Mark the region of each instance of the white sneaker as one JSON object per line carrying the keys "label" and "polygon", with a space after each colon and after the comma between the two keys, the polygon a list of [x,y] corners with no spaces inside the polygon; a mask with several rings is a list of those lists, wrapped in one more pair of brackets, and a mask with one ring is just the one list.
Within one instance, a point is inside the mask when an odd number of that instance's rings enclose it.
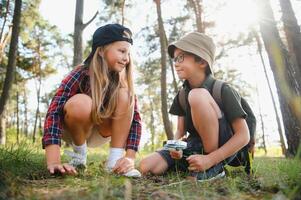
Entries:
{"label": "white sneaker", "polygon": [[[128,177],[133,177],[138,178],[142,176],[140,172],[136,169],[133,169],[129,171],[128,172],[121,175]],[[105,170],[110,173],[112,173],[112,168],[106,167]]]}
{"label": "white sneaker", "polygon": [[141,177],[141,173],[136,169],[133,169],[124,174],[123,175],[127,177],[133,177],[137,178]]}
{"label": "white sneaker", "polygon": [[86,155],[81,155],[81,154],[66,150],[65,149],[64,154],[65,154],[71,158],[71,161],[70,159],[69,164],[76,168],[80,168],[84,167],[84,168],[86,167],[87,157]]}

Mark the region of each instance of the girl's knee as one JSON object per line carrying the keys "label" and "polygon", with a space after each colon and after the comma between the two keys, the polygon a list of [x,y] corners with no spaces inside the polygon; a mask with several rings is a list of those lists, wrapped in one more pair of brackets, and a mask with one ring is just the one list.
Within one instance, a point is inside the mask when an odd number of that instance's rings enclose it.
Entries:
{"label": "girl's knee", "polygon": [[188,101],[190,105],[190,106],[197,105],[198,105],[203,102],[209,102],[210,100],[210,96],[211,96],[209,92],[207,92],[209,91],[203,88],[196,88],[194,89],[193,89],[189,92],[188,97]]}
{"label": "girl's knee", "polygon": [[65,117],[65,119],[75,121],[85,121],[90,118],[92,106],[92,100],[88,95],[82,94],[77,94],[73,96],[66,102],[66,103],[64,107]]}

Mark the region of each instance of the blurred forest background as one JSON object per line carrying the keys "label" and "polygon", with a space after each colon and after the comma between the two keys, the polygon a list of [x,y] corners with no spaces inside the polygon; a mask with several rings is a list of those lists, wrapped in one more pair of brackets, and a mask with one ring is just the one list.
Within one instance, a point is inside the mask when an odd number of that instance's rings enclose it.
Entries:
{"label": "blurred forest background", "polygon": [[[275,147],[279,149],[278,155],[296,156],[301,137],[301,34],[299,24],[301,20],[301,1],[295,0],[217,0],[213,1],[205,0],[151,0],[147,1],[129,0],[99,0],[95,13],[89,13],[90,19],[84,20],[86,15],[84,7],[89,5],[90,1],[77,0],[70,6],[65,7],[66,13],[52,12],[63,20],[65,15],[73,11],[75,17],[73,22],[74,32],[64,33],[55,24],[51,24],[41,13],[40,6],[43,0],[0,0],[0,85],[1,89],[0,110],[0,143],[3,145],[11,140],[18,144],[23,138],[39,144],[41,140],[44,119],[47,108],[58,85],[66,73],[83,61],[90,51],[92,30],[87,28],[93,24],[97,27],[108,23],[120,23],[132,28],[134,35],[133,53],[135,62],[135,86],[143,122],[143,135],[141,149],[153,150],[161,146],[163,140],[172,139],[175,128],[175,118],[167,113],[172,100],[182,83],[175,74],[172,61],[167,55],[167,45],[189,32],[194,31],[205,33],[213,37],[217,46],[216,62],[214,68],[215,76],[232,84],[251,104],[258,120],[256,135],[256,146],[265,155]],[[83,37],[86,30],[91,30],[89,40]],[[60,6],[59,1],[53,1],[53,7]]]}

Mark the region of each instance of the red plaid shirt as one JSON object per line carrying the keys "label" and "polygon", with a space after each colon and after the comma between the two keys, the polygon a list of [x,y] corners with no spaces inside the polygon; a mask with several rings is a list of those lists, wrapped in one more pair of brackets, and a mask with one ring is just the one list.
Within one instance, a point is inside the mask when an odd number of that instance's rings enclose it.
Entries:
{"label": "red plaid shirt", "polygon": [[[61,145],[62,129],[62,125],[64,118],[64,114],[63,110],[64,106],[68,99],[69,99],[76,94],[83,93],[91,96],[90,85],[90,79],[87,67],[80,66],[75,69],[69,73],[66,78],[64,78],[55,94],[49,107],[46,116],[44,126],[44,134],[42,140],[42,144],[44,149],[47,145],[54,144]],[[137,151],[140,142],[141,134],[141,120],[137,105],[137,100],[135,97],[134,110],[134,114],[127,141],[126,149],[132,149]]]}

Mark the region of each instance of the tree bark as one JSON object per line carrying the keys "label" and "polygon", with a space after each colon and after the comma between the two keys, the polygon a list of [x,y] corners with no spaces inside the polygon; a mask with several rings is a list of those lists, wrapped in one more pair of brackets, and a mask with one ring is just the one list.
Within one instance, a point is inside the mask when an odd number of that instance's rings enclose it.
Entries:
{"label": "tree bark", "polygon": [[[300,26],[299,26],[294,12],[290,0],[280,0],[280,5],[282,12],[282,19],[285,33],[288,45],[288,49],[294,60],[298,66],[298,70],[300,74],[301,68],[301,37]],[[299,79],[299,85],[301,85],[301,79]]]}
{"label": "tree bark", "polygon": [[150,96],[149,94],[150,106],[150,125],[151,141],[151,151],[154,151],[155,149],[155,125],[154,127],[155,119],[154,113],[155,111],[153,106],[152,99],[150,97]]}
{"label": "tree bark", "polygon": [[[172,76],[173,79],[172,84],[174,88],[174,93],[176,94],[178,91],[178,85],[175,75],[173,64],[173,62],[171,58],[167,59],[169,60],[169,64],[171,68]],[[165,40],[166,44],[168,44],[168,40],[166,34],[167,33],[163,33],[165,34]]]}
{"label": "tree bark", "polygon": [[[22,4],[22,0],[15,0],[15,5],[13,17],[12,37],[11,39],[8,58],[8,62],[6,74],[2,90],[2,92],[0,100],[0,120],[5,118],[4,117],[4,111],[7,100],[9,96],[9,92],[13,81],[13,77],[15,69],[16,63],[16,59],[18,44],[19,31],[20,27],[21,12]],[[0,127],[1,133],[0,132],[0,137],[1,143],[5,143],[5,129],[2,127]],[[1,123],[1,126],[4,126],[4,123]]]}
{"label": "tree bark", "polygon": [[5,145],[6,143],[6,124],[5,115],[3,114],[1,115],[0,116],[0,145]]}
{"label": "tree bark", "polygon": [[74,48],[73,67],[74,67],[83,62],[83,41],[82,37],[83,31],[83,14],[84,4],[84,0],[76,0],[76,9],[75,16],[74,33],[73,38],[74,44]]}
{"label": "tree bark", "polygon": [[23,95],[24,101],[23,100],[24,108],[24,133],[27,138],[28,135],[28,119],[27,114],[28,110],[27,105],[27,94],[25,86],[24,89],[24,97]]}
{"label": "tree bark", "polygon": [[16,97],[16,114],[17,128],[17,144],[19,144],[19,139],[20,133],[19,128],[20,130],[19,123],[19,93],[17,90]]}
{"label": "tree bark", "polygon": [[15,3],[15,7],[14,11],[13,20],[12,37],[9,50],[8,62],[6,74],[4,83],[0,100],[0,115],[2,115],[4,110],[5,105],[9,96],[9,91],[11,87],[13,79],[14,72],[16,64],[16,60],[18,44],[19,31],[20,27],[21,10],[22,4],[22,0],[16,0]]}
{"label": "tree bark", "polygon": [[0,51],[0,63],[2,60],[5,48],[11,37],[12,29],[12,28],[10,25],[8,32],[3,36],[3,40],[1,36]]}
{"label": "tree bark", "polygon": [[256,90],[258,105],[259,105],[258,108],[260,119],[261,124],[262,136],[262,148],[264,149],[265,155],[267,155],[267,151],[265,137],[265,127],[262,113],[261,104],[259,98],[260,100],[259,96],[258,87],[256,84]]}
{"label": "tree bark", "polygon": [[121,24],[124,25],[125,19],[124,8],[125,10],[125,4],[126,0],[124,0],[122,1],[121,12]]}
{"label": "tree bark", "polygon": [[40,114],[40,90],[41,84],[40,80],[38,84],[37,95],[37,106],[35,116],[34,126],[33,135],[33,143],[35,143],[37,128],[38,121]]}
{"label": "tree bark", "polygon": [[262,64],[264,71],[265,77],[267,81],[269,91],[272,101],[272,102],[276,117],[278,131],[280,138],[280,142],[283,155],[286,155],[286,147],[285,143],[284,138],[285,137],[281,127],[281,124],[280,115],[276,106],[276,102],[271,87],[270,80],[267,73],[267,68],[264,61],[262,50],[262,42],[261,44],[260,38],[256,31],[254,29],[253,34],[257,43],[258,50]]}
{"label": "tree bark", "polygon": [[2,42],[2,38],[4,30],[6,24],[7,18],[9,11],[10,0],[7,0],[6,5],[6,12],[3,18],[4,18],[3,21],[2,28],[1,26],[0,38]]}
{"label": "tree bark", "polygon": [[166,52],[167,46],[165,38],[165,33],[161,12],[161,1],[159,0],[154,0],[156,4],[158,25],[159,27],[160,46],[161,52],[161,99],[162,113],[164,128],[168,139],[173,139],[173,133],[167,110],[167,92],[166,73],[167,69],[166,68],[167,59]]}
{"label": "tree bark", "polygon": [[36,110],[34,126],[33,135],[33,143],[35,143],[36,136],[37,130],[37,123],[40,116],[40,94],[42,82],[42,74],[41,63],[42,65],[41,58],[41,41],[38,37],[37,40],[38,44],[37,49],[37,66],[36,64],[37,70],[37,82],[36,86],[37,90],[36,92],[37,98],[37,106]]}
{"label": "tree bark", "polygon": [[260,0],[256,0],[257,4],[259,7],[259,13],[261,13],[260,25],[260,29],[261,33],[268,56],[271,68],[276,81],[275,81],[280,104],[280,108],[282,112],[283,119],[288,145],[288,149],[287,153],[291,155],[296,155],[300,143],[301,133],[301,111],[300,107],[301,103],[300,96],[300,87],[298,83],[297,79],[301,77],[300,74],[296,74],[294,68],[289,61],[287,52],[280,38],[275,21],[272,9],[269,0],[264,1]]}
{"label": "tree bark", "polygon": [[74,67],[82,63],[83,59],[83,41],[82,37],[84,29],[95,19],[98,13],[98,10],[96,13],[92,18],[93,19],[89,20],[85,25],[83,22],[83,14],[84,4],[84,0],[76,0],[76,10],[75,15],[74,32],[73,36],[74,48],[73,67]]}
{"label": "tree bark", "polygon": [[202,17],[202,11],[203,13],[202,6],[202,0],[188,0],[192,7],[194,11],[196,23],[197,29],[198,32],[205,33],[205,28],[204,23]]}

